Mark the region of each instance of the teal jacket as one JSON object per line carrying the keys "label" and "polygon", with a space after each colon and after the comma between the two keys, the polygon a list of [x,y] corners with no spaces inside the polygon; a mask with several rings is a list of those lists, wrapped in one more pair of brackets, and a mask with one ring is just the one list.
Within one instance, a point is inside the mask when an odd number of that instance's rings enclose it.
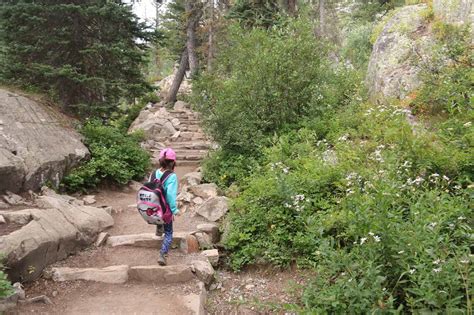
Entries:
{"label": "teal jacket", "polygon": [[[171,173],[165,181],[163,185],[164,195],[165,193],[165,198],[167,202],[170,207],[172,213],[175,215],[179,213],[177,206],[176,200],[178,192],[178,181],[177,176],[175,173]],[[160,177],[164,174],[162,172],[158,169],[155,174],[157,179],[162,178]],[[151,176],[150,174],[150,179],[148,180],[151,180]]]}

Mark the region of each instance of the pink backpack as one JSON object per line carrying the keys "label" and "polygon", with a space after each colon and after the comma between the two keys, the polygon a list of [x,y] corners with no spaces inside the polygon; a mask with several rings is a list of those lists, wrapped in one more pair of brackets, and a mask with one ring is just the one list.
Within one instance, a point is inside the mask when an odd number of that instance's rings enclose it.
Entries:
{"label": "pink backpack", "polygon": [[167,170],[158,180],[156,177],[156,172],[153,172],[151,181],[145,183],[139,190],[137,194],[137,208],[140,214],[147,223],[156,225],[166,223],[171,223],[172,219],[172,213],[168,204],[166,201],[165,194],[163,190],[163,185],[166,180],[173,172]]}

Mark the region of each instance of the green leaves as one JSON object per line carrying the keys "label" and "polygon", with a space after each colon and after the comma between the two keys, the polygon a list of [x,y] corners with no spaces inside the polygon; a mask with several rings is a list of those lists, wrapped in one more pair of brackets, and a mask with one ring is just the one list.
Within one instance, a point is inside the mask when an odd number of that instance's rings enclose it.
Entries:
{"label": "green leaves", "polygon": [[145,43],[151,39],[151,33],[144,25],[140,24],[129,8],[120,2],[91,0],[83,1],[79,4],[69,1],[60,2],[43,1],[8,1],[0,6],[0,44],[5,47],[0,51],[0,80],[10,84],[35,87],[43,91],[48,92],[68,110],[86,117],[99,115],[107,116],[117,107],[121,97],[130,100],[150,89],[139,69],[145,62]]}
{"label": "green leaves", "polygon": [[125,184],[132,180],[141,180],[150,166],[150,158],[147,152],[142,149],[139,144],[140,138],[135,135],[127,135],[125,131],[115,127],[103,125],[96,121],[91,121],[85,125],[81,131],[85,137],[85,141],[88,146],[91,153],[91,159],[83,165],[73,171],[63,179],[63,187],[70,191],[75,191],[95,188],[100,182],[106,182],[120,184]]}

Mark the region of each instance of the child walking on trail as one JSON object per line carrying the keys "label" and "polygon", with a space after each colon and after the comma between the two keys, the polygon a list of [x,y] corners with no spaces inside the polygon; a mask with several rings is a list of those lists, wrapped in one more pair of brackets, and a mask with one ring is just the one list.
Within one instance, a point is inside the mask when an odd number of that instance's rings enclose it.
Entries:
{"label": "child walking on trail", "polygon": [[[170,148],[166,148],[162,150],[161,149],[159,157],[160,168],[158,169],[150,175],[150,182],[154,178],[160,180],[165,173],[169,174],[163,178],[164,182],[162,184],[164,195],[167,202],[172,213],[173,217],[179,214],[179,209],[178,211],[176,201],[178,190],[178,181],[177,176],[174,172],[176,164],[176,153]],[[164,237],[159,255],[158,262],[162,266],[166,265],[166,257],[172,243],[173,235],[173,218],[171,218],[170,222],[162,225],[157,225],[156,235],[160,236],[164,233]]]}

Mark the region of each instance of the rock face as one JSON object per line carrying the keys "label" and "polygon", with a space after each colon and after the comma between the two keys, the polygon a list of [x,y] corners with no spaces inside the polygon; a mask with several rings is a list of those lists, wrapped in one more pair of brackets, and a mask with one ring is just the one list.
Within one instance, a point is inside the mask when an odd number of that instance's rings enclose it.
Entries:
{"label": "rock face", "polygon": [[433,7],[435,15],[446,23],[452,24],[463,25],[472,25],[474,21],[474,11],[473,0],[433,0]]}
{"label": "rock face", "polygon": [[81,142],[79,134],[72,128],[68,126],[66,117],[47,107],[25,97],[0,88],[0,191],[5,190],[16,192],[23,190],[37,190],[48,181],[57,185],[66,172],[76,165],[82,160],[88,157],[89,153],[87,149]]}
{"label": "rock face", "polygon": [[[174,77],[177,71],[177,68],[175,68],[174,73],[165,78],[158,83],[158,85],[160,89],[160,94],[161,98],[165,98],[169,92],[170,89],[172,85]],[[191,85],[189,80],[185,77],[180,86],[178,93],[181,94],[190,94],[192,89],[191,90]]]}
{"label": "rock face", "polygon": [[173,119],[168,111],[163,106],[158,108],[154,108],[142,110],[139,115],[136,119],[132,124],[129,130],[131,132],[139,130],[143,130],[145,133],[145,138],[148,140],[162,141],[174,135],[177,131],[173,125],[172,120]]}
{"label": "rock face", "polygon": [[10,279],[25,281],[36,279],[47,265],[65,258],[71,253],[94,242],[98,233],[108,227],[113,226],[114,220],[104,209],[87,206],[75,205],[74,198],[61,196],[54,196],[50,195],[38,197],[38,203],[42,209],[37,208],[11,212],[5,211],[1,212],[6,221],[24,225],[21,229],[0,237],[0,252],[5,255]]}
{"label": "rock face", "polygon": [[200,215],[206,218],[207,220],[215,222],[222,218],[228,211],[228,198],[224,197],[215,197],[209,199],[200,206],[196,211]]}
{"label": "rock face", "polygon": [[427,9],[426,5],[421,4],[419,5],[405,6],[398,10],[386,24],[376,42],[370,59],[367,76],[367,83],[369,88],[369,92],[373,100],[400,99],[404,99],[411,92],[420,86],[421,82],[419,78],[420,67],[418,66],[420,62],[419,58],[425,59],[429,56],[434,40],[429,32],[424,18],[422,13]]}

